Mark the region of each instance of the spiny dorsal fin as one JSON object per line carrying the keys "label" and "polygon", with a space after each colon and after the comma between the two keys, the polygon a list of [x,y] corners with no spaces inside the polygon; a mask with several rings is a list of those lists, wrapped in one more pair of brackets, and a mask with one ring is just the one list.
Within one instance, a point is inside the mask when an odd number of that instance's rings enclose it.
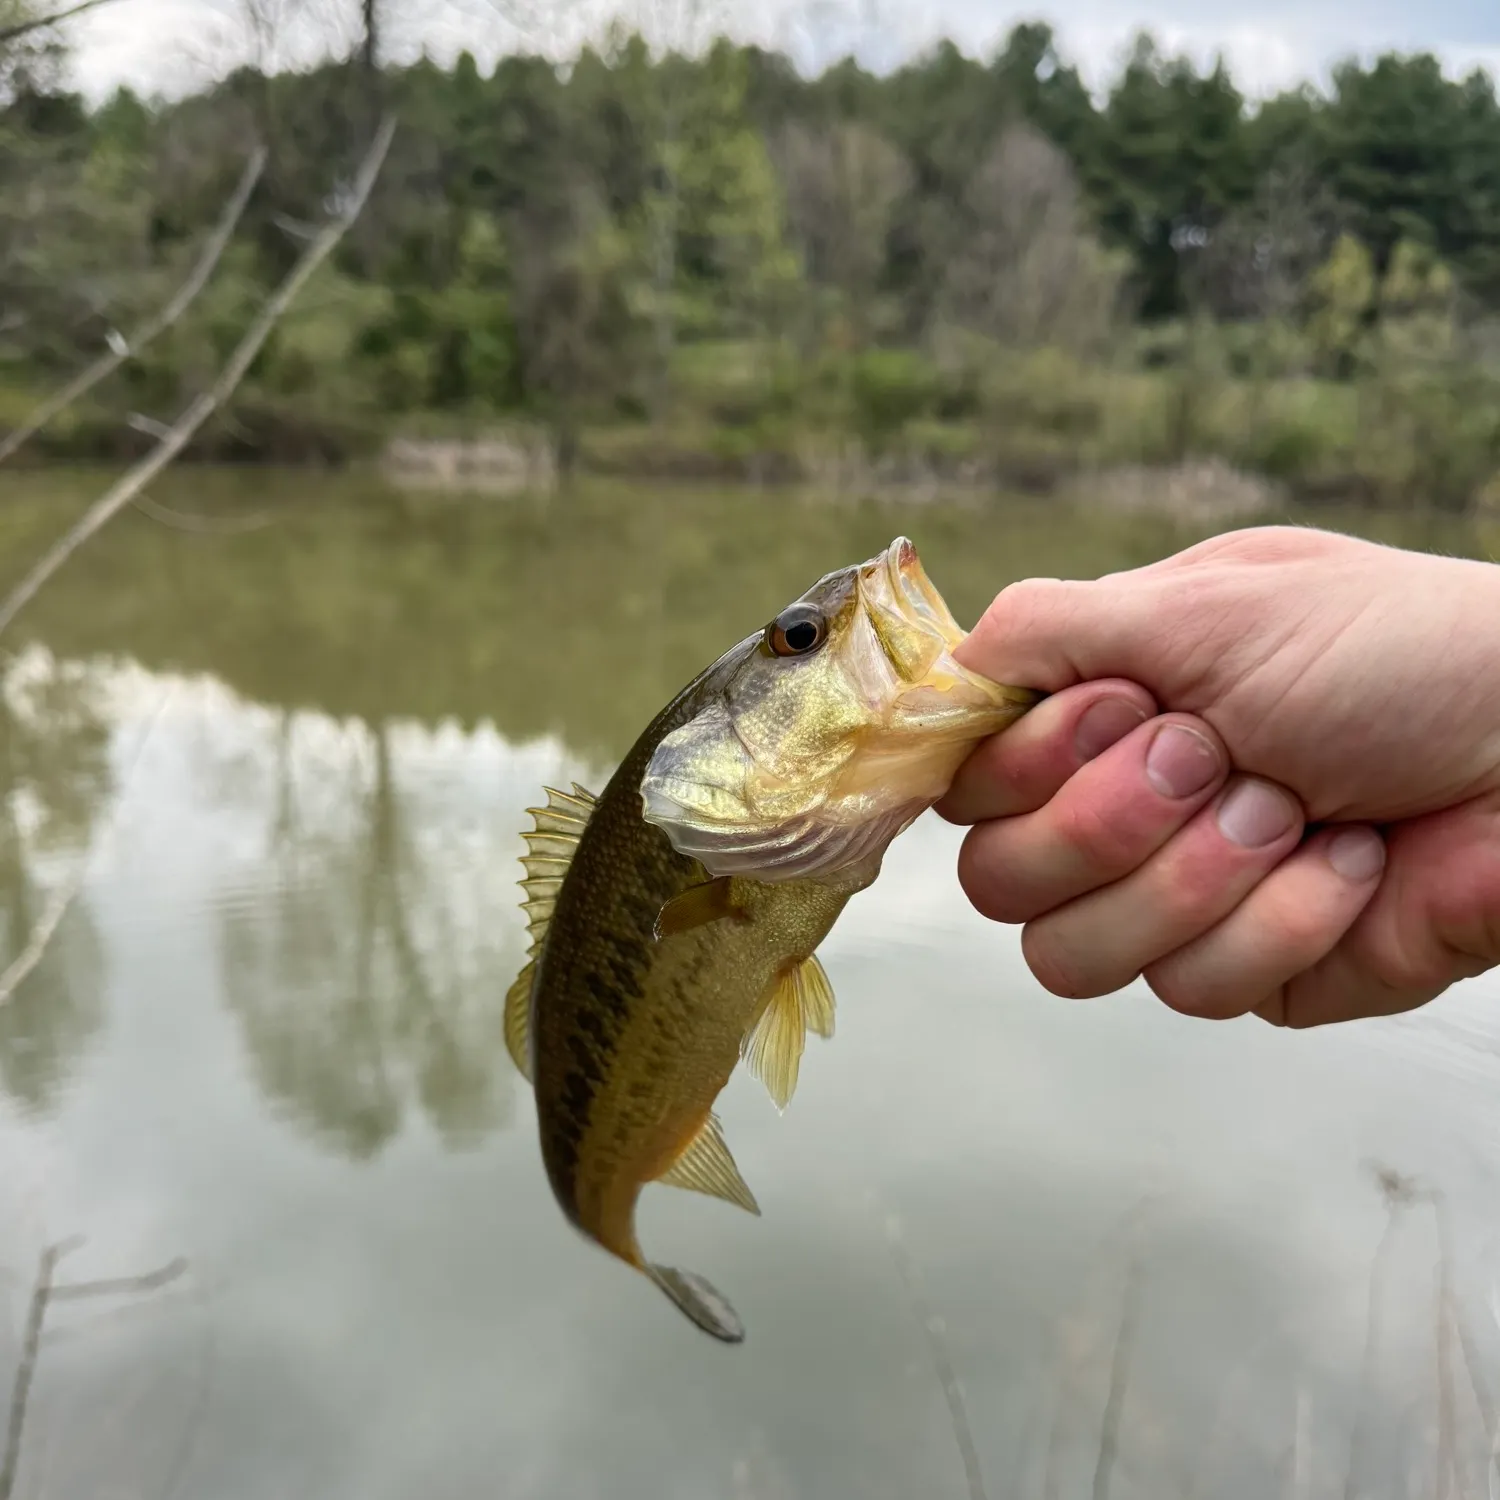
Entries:
{"label": "spiny dorsal fin", "polygon": [[575,781],[572,794],[546,787],[547,806],[527,808],[535,827],[522,833],[529,849],[521,861],[527,874],[520,883],[526,895],[521,906],[526,915],[530,940],[528,956],[534,956],[541,946],[562,883],[597,799]]}
{"label": "spiny dorsal fin", "polygon": [[535,971],[535,956],[541,945],[568,868],[597,799],[575,781],[571,794],[546,787],[547,805],[543,808],[527,808],[535,827],[523,833],[529,851],[521,860],[527,876],[519,883],[526,894],[521,907],[526,916],[529,936],[528,960],[507,992],[504,1013],[504,1032],[507,1049],[517,1069],[530,1081],[529,1031],[531,990]]}
{"label": "spiny dorsal fin", "polygon": [[507,993],[504,1012],[504,1035],[507,1049],[516,1068],[527,1081],[531,1081],[530,1056],[529,1052],[530,998],[535,966],[533,961],[527,961]]}
{"label": "spiny dorsal fin", "polygon": [[715,1196],[734,1204],[757,1216],[761,1213],[753,1195],[741,1176],[724,1139],[717,1117],[710,1113],[702,1127],[687,1148],[658,1180],[662,1183]]}
{"label": "spiny dorsal fin", "polygon": [[784,1110],[795,1091],[807,1029],[829,1038],[834,1030],[834,998],[832,987],[818,959],[814,955],[782,972],[773,984],[770,997],[755,1027],[747,1035],[741,1047],[751,1073],[763,1082],[779,1111]]}

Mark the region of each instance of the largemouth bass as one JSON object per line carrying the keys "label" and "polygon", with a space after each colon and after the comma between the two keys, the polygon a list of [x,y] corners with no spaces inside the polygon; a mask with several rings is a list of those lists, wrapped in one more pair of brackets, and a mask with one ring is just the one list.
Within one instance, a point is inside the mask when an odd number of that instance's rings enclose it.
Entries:
{"label": "largemouth bass", "polygon": [[888,844],[943,793],[974,744],[1011,724],[1038,695],[989,682],[955,663],[951,654],[965,634],[926,577],[911,542],[901,537],[869,562],[829,573],[761,630],[740,641],[690,683],[651,721],[601,793],[547,789],[547,807],[533,808],[523,882],[532,948],[505,1004],[509,1054],[535,1090],[542,1159],[555,1198],[576,1229],[652,1280],[699,1328],[728,1343],[743,1339],[743,1325],[729,1302],[701,1275],[648,1262],[636,1241],[634,1210],[644,1184],[658,1182],[707,1193],[759,1214],[721,1133],[713,1104],[742,1058],[782,1110],[794,1094],[806,1032],[832,1036],[835,996],[815,951],[851,897],[877,879]]}

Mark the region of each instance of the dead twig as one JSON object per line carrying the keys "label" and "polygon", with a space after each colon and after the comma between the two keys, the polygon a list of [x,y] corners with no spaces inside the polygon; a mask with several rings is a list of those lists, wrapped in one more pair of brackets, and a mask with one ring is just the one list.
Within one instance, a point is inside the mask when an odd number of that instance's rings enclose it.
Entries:
{"label": "dead twig", "polygon": [[126,361],[140,352],[180,317],[203,290],[223,254],[263,172],[267,158],[266,148],[257,146],[190,275],[166,305],[130,337],[112,339],[110,348],[77,376],[41,403],[23,423],[0,442],[0,464],[11,457],[37,432]]}
{"label": "dead twig", "polygon": [[[55,892],[40,920],[34,925],[23,950],[0,975],[0,1009],[6,1005],[19,987],[37,967],[59,927],[81,891],[98,853],[98,844],[80,859],[73,876]],[[175,689],[170,683],[160,697],[151,718],[141,736],[126,772],[127,783]]]}
{"label": "dead twig", "polygon": [[0,46],[35,31],[59,24],[76,16],[110,3],[116,0],[83,0],[61,11],[34,18],[0,29]]}
{"label": "dead twig", "polygon": [[1289,1482],[1290,1500],[1306,1500],[1308,1493],[1308,1473],[1309,1469],[1308,1442],[1310,1402],[1305,1382],[1299,1379],[1297,1386],[1294,1428],[1289,1467]]}
{"label": "dead twig", "polygon": [[0,607],[0,634],[13,622],[16,616],[73,553],[138,496],[141,490],[176,457],[206,420],[232,395],[273,329],[302,288],[347,232],[362,210],[386,157],[395,129],[395,118],[388,115],[378,130],[343,205],[265,304],[215,382],[190,405],[153,453],[130,470],[104,494],[27,575]]}
{"label": "dead twig", "polygon": [[1111,1364],[1109,1385],[1103,1417],[1092,1490],[1093,1500],[1107,1500],[1110,1482],[1118,1450],[1121,1413],[1128,1384],[1130,1356],[1133,1350],[1139,1305],[1140,1279],[1139,1261],[1133,1257],[1127,1268],[1119,1323]]}
{"label": "dead twig", "polygon": [[0,976],[0,1007],[4,1006],[39,963],[59,926],[71,908],[85,881],[91,862],[87,857],[80,861],[74,876],[56,891],[41,918],[33,927],[25,947]]}
{"label": "dead twig", "polygon": [[887,1240],[899,1274],[928,1339],[933,1361],[950,1415],[956,1441],[965,1469],[970,1500],[987,1500],[979,1459],[969,1423],[961,1384],[953,1367],[944,1336],[943,1321],[928,1310],[917,1283],[916,1274],[900,1233],[899,1221],[892,1215],[886,1218]]}
{"label": "dead twig", "polygon": [[93,1297],[141,1294],[157,1290],[175,1280],[186,1271],[188,1263],[185,1258],[177,1257],[156,1270],[132,1277],[114,1278],[51,1286],[49,1301],[80,1300]]}
{"label": "dead twig", "polygon": [[0,1465],[0,1500],[12,1500],[28,1401],[40,1350],[40,1344],[56,1266],[62,1257],[79,1244],[77,1240],[48,1247],[42,1254],[28,1309],[21,1354],[13,1385],[4,1455]]}
{"label": "dead twig", "polygon": [[[1385,1273],[1400,1216],[1415,1198],[1415,1183],[1396,1171],[1377,1163],[1369,1163],[1385,1202],[1387,1221],[1371,1261],[1367,1297],[1365,1343],[1361,1365],[1360,1391],[1366,1396],[1374,1386],[1382,1331],[1381,1298]],[[1349,1460],[1345,1480],[1344,1500],[1357,1500],[1358,1461],[1366,1428],[1364,1403],[1356,1412],[1350,1440]]]}
{"label": "dead twig", "polygon": [[124,1295],[153,1291],[175,1279],[187,1268],[187,1262],[180,1258],[142,1276],[60,1285],[54,1283],[56,1268],[62,1258],[83,1243],[80,1236],[44,1249],[30,1300],[20,1356],[13,1385],[4,1455],[0,1463],[0,1500],[11,1500],[18,1468],[27,1408],[36,1370],[47,1313],[52,1302],[107,1295]]}
{"label": "dead twig", "polygon": [[214,535],[239,535],[262,529],[271,524],[273,517],[268,513],[260,513],[250,516],[226,519],[189,514],[167,507],[145,495],[136,497],[135,506],[143,513],[171,528],[195,534]]}

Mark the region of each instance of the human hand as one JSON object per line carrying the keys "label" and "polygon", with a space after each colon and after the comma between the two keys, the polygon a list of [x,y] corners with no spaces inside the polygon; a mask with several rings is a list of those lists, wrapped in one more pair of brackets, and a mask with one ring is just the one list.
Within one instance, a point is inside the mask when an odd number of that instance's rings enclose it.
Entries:
{"label": "human hand", "polygon": [[1224,1018],[1252,1012],[1280,1025],[1305,1026],[1411,1009],[1500,961],[1500,566],[1407,552],[1325,532],[1269,526],[1222,535],[1148,567],[1087,582],[1027,581],[1002,591],[957,654],[962,663],[996,679],[1054,694],[972,755],[937,810],[954,822],[973,824],[960,853],[960,881],[978,911],[998,921],[1024,923],[1023,950],[1038,979],[1054,993],[1082,998],[1110,993],[1142,975],[1161,1000],[1187,1014]]}

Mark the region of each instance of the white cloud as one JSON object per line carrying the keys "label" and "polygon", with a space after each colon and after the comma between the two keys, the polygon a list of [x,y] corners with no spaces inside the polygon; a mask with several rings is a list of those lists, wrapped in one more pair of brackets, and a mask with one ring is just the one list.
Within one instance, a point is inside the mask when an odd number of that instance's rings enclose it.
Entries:
{"label": "white cloud", "polygon": [[[621,11],[657,35],[721,29],[780,48],[809,64],[854,51],[869,66],[884,67],[945,35],[969,52],[985,54],[1018,22],[1039,17],[1031,5],[998,6],[986,0],[771,0],[731,5],[723,0],[582,0],[551,8],[531,0],[409,0],[393,7],[388,35],[393,53],[410,57],[426,50],[445,60],[470,47],[485,65],[522,41],[562,56]],[[1207,62],[1222,51],[1245,92],[1262,95],[1306,78],[1322,80],[1333,62],[1354,52],[1364,56],[1389,48],[1432,50],[1455,75],[1483,65],[1500,76],[1500,8],[1470,0],[1437,0],[1419,10],[1379,3],[1354,7],[1350,0],[1310,0],[1303,4],[1229,0],[1212,11],[1190,0],[1071,0],[1040,14],[1053,25],[1064,53],[1096,88],[1108,82],[1137,29],[1148,28],[1165,47]],[[96,98],[123,81],[147,92],[179,93],[251,54],[241,0],[120,0],[76,22],[78,84]],[[306,4],[283,0],[274,61],[286,65],[308,60],[322,45]]]}

